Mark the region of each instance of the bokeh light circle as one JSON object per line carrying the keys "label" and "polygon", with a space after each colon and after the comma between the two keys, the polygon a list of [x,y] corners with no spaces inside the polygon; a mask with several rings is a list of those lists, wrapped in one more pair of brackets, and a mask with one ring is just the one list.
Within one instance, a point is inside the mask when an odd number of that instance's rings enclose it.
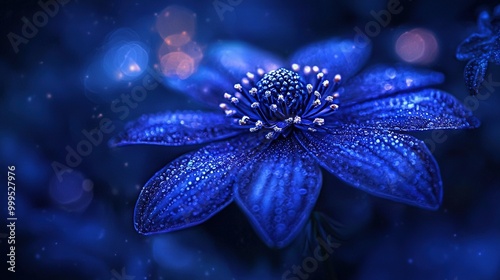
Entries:
{"label": "bokeh light circle", "polygon": [[439,52],[439,46],[436,37],[432,32],[422,28],[416,28],[409,31],[402,33],[398,38],[395,45],[395,50],[397,55],[404,61],[409,63],[422,64],[429,64],[435,61]]}

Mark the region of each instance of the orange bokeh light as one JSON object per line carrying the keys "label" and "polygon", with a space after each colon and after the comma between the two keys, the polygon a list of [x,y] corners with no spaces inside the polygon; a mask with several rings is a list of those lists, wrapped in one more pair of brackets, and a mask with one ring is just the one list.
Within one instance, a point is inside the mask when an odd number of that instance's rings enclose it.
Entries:
{"label": "orange bokeh light", "polygon": [[173,5],[166,8],[158,15],[156,27],[160,35],[164,40],[158,51],[162,73],[167,77],[172,78],[186,79],[195,72],[203,56],[202,50],[196,42],[192,40],[195,34],[196,14],[185,8]]}
{"label": "orange bokeh light", "polygon": [[189,36],[187,32],[184,31],[178,34],[173,34],[168,36],[164,38],[164,42],[169,46],[178,47],[185,45],[191,41],[191,37]]}
{"label": "orange bokeh light", "polygon": [[403,60],[410,63],[424,64],[428,64],[433,62],[436,58],[438,54],[439,50],[439,46],[435,36],[432,32],[422,28],[415,28],[400,35],[396,41],[395,50],[398,56]]}
{"label": "orange bokeh light", "polygon": [[156,23],[156,28],[161,37],[165,39],[166,38],[172,35],[180,34],[184,34],[191,38],[195,33],[196,18],[196,14],[188,9],[184,8],[180,6],[173,5],[166,8],[158,15]]}
{"label": "orange bokeh light", "polygon": [[195,61],[190,56],[183,52],[171,52],[161,57],[161,69],[163,74],[168,77],[175,77],[181,79],[185,79],[194,73],[195,69]]}

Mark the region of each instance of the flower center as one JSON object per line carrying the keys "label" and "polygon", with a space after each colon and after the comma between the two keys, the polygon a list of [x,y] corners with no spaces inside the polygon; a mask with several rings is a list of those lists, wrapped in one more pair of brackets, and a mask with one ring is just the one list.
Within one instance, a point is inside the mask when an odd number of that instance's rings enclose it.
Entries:
{"label": "flower center", "polygon": [[294,109],[300,109],[304,99],[307,95],[304,83],[300,80],[300,76],[295,72],[282,68],[281,68],[265,74],[257,83],[257,94],[259,99],[263,100],[263,104],[270,106],[273,104],[282,104],[283,102],[285,108],[295,111]]}
{"label": "flower center", "polygon": [[268,140],[275,139],[280,136],[287,137],[295,128],[315,132],[323,129],[321,128],[325,123],[325,118],[334,113],[338,108],[336,101],[339,96],[338,90],[341,78],[337,73],[331,82],[325,78],[326,70],[321,70],[316,66],[312,67],[306,66],[302,68],[302,75],[299,74],[301,69],[299,65],[293,63],[292,70],[282,68],[265,73],[263,69],[258,69],[256,74],[249,72],[240,84],[234,84],[235,91],[233,95],[226,92],[224,96],[231,104],[221,103],[220,107],[224,110],[227,116],[234,118],[234,124],[247,129],[251,132],[263,132]]}

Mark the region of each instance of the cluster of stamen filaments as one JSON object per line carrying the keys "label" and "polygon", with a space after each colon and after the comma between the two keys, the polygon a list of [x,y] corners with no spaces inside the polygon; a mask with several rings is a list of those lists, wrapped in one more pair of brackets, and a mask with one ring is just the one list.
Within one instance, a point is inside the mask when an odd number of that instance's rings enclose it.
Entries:
{"label": "cluster of stamen filaments", "polygon": [[280,135],[287,136],[291,133],[292,127],[313,132],[320,131],[325,124],[325,118],[335,112],[339,108],[335,101],[339,96],[338,91],[341,77],[338,73],[331,81],[326,79],[327,71],[316,66],[305,66],[301,68],[298,64],[292,64],[292,71],[281,68],[267,73],[262,69],[257,69],[256,74],[248,72],[241,82],[234,85],[234,93],[224,93],[224,98],[229,102],[220,104],[226,115],[234,118],[235,125],[248,128],[250,132],[264,132],[267,139],[274,139]]}

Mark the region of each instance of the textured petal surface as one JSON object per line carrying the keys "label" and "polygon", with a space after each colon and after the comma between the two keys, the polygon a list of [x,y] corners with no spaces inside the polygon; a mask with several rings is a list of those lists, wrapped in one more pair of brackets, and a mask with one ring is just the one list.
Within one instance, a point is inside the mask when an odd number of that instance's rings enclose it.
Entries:
{"label": "textured petal surface", "polygon": [[255,160],[242,168],[239,173],[235,193],[235,199],[248,216],[252,224],[263,240],[271,247],[283,247],[290,243],[303,227],[309,217],[311,211],[314,206],[321,187],[322,178],[321,171],[313,158],[298,144],[294,138],[290,137],[285,139],[276,140],[263,152],[254,156]]}
{"label": "textured petal surface", "polygon": [[471,94],[478,94],[481,84],[484,80],[485,75],[488,64],[487,59],[483,58],[473,59],[468,62],[465,68],[464,73],[465,83],[468,89]]}
{"label": "textured petal surface", "polygon": [[495,38],[490,37],[486,37],[483,35],[473,34],[466,39],[457,47],[457,51],[456,56],[458,60],[467,60],[475,58],[481,56],[490,51],[490,45]]}
{"label": "textured petal surface", "polygon": [[301,66],[317,66],[321,68],[326,68],[328,72],[327,78],[331,80],[334,74],[340,74],[345,81],[354,74],[362,67],[369,57],[371,50],[371,45],[354,44],[355,42],[348,40],[335,38],[332,39],[312,44],[299,49],[290,59],[290,63],[295,63]]}
{"label": "textured petal surface", "polygon": [[241,79],[245,77],[247,72],[255,72],[257,68],[261,68],[267,72],[274,70],[284,65],[282,61],[277,57],[268,52],[256,48],[242,42],[221,42],[208,49],[206,53],[206,63],[215,70],[226,75],[231,80],[232,84],[240,83]]}
{"label": "textured petal surface", "polygon": [[224,102],[223,94],[227,91],[233,88],[234,81],[230,81],[227,77],[218,72],[213,69],[205,67],[200,67],[195,74],[184,80],[167,78],[165,80],[168,86],[180,91],[184,93],[201,103],[213,107],[211,108],[217,107],[222,102]]}
{"label": "textured petal surface", "polygon": [[184,111],[179,112],[169,112],[160,114],[146,115],[135,121],[130,123],[126,126],[125,131],[115,138],[109,143],[113,146],[118,146],[130,144],[152,144],[170,146],[174,146],[194,144],[198,144],[226,138],[236,135],[238,132],[233,129],[228,118],[222,113],[215,113]]}
{"label": "textured petal surface", "polygon": [[135,226],[137,231],[143,234],[148,234],[173,231],[198,224],[208,219],[232,201],[233,197],[233,184],[238,164],[247,160],[244,153],[251,147],[246,137],[240,137],[229,141],[216,143],[203,148],[196,152],[180,157],[155,174],[146,184],[141,192],[135,208]]}
{"label": "textured petal surface", "polygon": [[440,204],[442,197],[442,183],[437,165],[434,159],[423,142],[411,136],[371,130],[360,131],[338,131],[333,134],[305,133],[300,132],[295,134],[302,144],[319,162],[327,170],[346,182],[358,188],[374,195],[425,208],[436,209]]}
{"label": "textured petal surface", "polygon": [[340,101],[342,105],[356,103],[385,96],[399,92],[413,90],[420,88],[442,83],[445,77],[440,73],[432,71],[402,66],[395,66],[377,65],[366,70],[347,81],[345,85],[339,90],[341,96]]}
{"label": "textured petal surface", "polygon": [[456,98],[445,92],[435,89],[425,89],[418,92],[403,93],[387,97],[340,108],[330,119],[335,123],[339,123],[354,128],[367,128],[387,130],[400,130],[407,131],[437,129],[453,129],[474,128],[479,126],[479,122],[466,107],[459,102]]}

